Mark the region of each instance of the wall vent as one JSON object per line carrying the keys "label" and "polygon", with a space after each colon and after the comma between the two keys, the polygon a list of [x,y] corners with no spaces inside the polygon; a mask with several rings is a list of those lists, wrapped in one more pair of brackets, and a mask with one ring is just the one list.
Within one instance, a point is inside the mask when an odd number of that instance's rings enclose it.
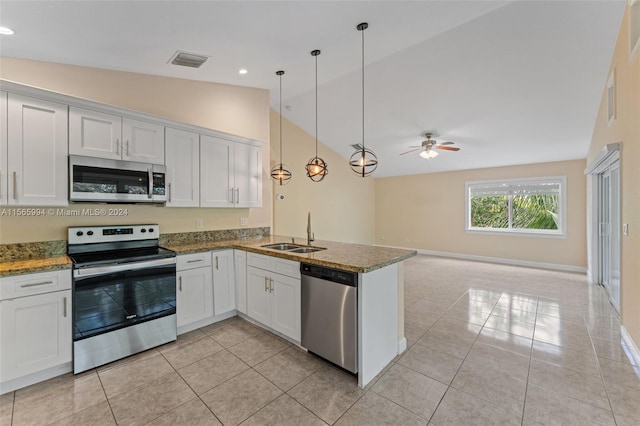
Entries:
{"label": "wall vent", "polygon": [[171,58],[168,62],[175,65],[190,67],[194,68],[198,68],[208,60],[208,57],[206,56],[181,51],[177,51]]}

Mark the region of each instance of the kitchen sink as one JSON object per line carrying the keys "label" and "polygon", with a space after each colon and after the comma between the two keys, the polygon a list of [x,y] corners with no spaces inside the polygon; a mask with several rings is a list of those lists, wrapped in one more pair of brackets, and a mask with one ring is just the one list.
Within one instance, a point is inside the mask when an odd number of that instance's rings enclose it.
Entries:
{"label": "kitchen sink", "polygon": [[271,244],[260,246],[262,247],[270,249],[277,250],[288,251],[293,249],[306,248],[304,247],[296,244],[286,243],[279,243],[275,244]]}
{"label": "kitchen sink", "polygon": [[294,253],[311,253],[323,250],[326,250],[326,248],[316,247],[300,247],[295,249],[289,250],[289,252]]}

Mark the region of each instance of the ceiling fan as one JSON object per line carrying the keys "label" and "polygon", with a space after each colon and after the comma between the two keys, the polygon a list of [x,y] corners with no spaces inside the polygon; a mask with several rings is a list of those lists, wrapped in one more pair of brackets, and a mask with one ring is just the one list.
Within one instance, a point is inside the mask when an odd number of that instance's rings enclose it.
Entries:
{"label": "ceiling fan", "polygon": [[417,151],[422,151],[418,154],[423,158],[430,159],[435,157],[439,154],[435,149],[442,150],[455,151],[459,151],[460,148],[448,146],[454,144],[454,142],[450,141],[439,143],[435,140],[430,138],[434,137],[432,132],[425,133],[426,140],[424,140],[420,146],[411,146],[412,150],[399,154],[403,155]]}

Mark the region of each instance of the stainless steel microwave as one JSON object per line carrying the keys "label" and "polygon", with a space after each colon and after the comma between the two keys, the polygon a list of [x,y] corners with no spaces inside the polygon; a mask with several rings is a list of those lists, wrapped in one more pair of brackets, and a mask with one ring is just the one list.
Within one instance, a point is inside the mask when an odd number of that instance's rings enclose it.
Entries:
{"label": "stainless steel microwave", "polygon": [[151,164],[128,161],[69,155],[69,181],[70,185],[69,194],[69,200],[73,202],[137,203],[165,203],[167,199],[166,192],[166,167],[162,165]]}

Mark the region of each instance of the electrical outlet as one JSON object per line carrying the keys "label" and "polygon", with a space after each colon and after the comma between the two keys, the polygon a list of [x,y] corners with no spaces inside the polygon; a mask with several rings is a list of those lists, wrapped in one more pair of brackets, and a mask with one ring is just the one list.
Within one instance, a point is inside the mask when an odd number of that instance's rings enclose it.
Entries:
{"label": "electrical outlet", "polygon": [[247,226],[248,224],[248,218],[244,217],[241,217],[240,220],[240,225],[243,226]]}
{"label": "electrical outlet", "polygon": [[197,218],[196,221],[196,229],[203,229],[203,219],[199,218]]}
{"label": "electrical outlet", "polygon": [[629,235],[628,228],[628,224],[624,223],[626,224],[623,224],[623,234],[624,236],[628,236]]}

